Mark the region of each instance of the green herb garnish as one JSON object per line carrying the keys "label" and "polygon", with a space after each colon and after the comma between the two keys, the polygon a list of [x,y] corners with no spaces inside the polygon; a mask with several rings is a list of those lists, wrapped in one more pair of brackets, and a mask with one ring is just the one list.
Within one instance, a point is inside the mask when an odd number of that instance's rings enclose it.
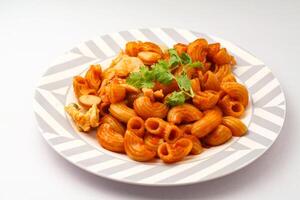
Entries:
{"label": "green herb garnish", "polygon": [[[199,62],[200,61],[193,62],[190,56],[186,53],[183,53],[180,57],[175,49],[169,49],[170,58],[168,62],[164,60],[159,60],[156,64],[152,65],[150,69],[144,66],[141,67],[139,72],[132,72],[126,80],[126,83],[140,89],[143,88],[153,88],[155,81],[167,85],[171,83],[175,79],[179,87],[180,91],[176,91],[172,93],[166,99],[166,104],[170,106],[174,106],[179,105],[184,103],[186,99],[195,96],[191,86],[191,82],[186,73],[188,67],[196,68],[203,67],[203,63]],[[183,72],[179,75],[175,77],[171,72],[174,69],[183,64]]]}
{"label": "green herb garnish", "polygon": [[170,106],[173,106],[180,105],[184,104],[185,100],[186,100],[184,92],[180,91],[180,92],[175,91],[171,93],[166,99],[166,104]]}

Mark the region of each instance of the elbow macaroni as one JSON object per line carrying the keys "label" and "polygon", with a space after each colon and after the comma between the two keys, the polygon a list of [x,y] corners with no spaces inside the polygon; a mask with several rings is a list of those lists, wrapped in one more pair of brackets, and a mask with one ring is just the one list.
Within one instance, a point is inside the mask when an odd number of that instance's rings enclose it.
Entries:
{"label": "elbow macaroni", "polygon": [[[208,44],[207,40],[201,38],[187,44],[174,44],[174,50],[169,50],[151,42],[132,41],[127,43],[125,49],[111,62],[110,67],[102,71],[100,64],[91,65],[84,76],[74,76],[73,81],[73,87],[75,96],[79,102],[79,106],[71,104],[64,108],[71,117],[80,131],[88,132],[92,129],[97,128],[96,138],[101,146],[110,151],[125,154],[133,160],[143,162],[152,160],[156,157],[167,163],[172,163],[180,161],[191,155],[197,155],[202,153],[206,147],[214,147],[225,143],[233,137],[239,137],[247,134],[247,127],[239,118],[243,116],[249,99],[247,88],[237,81],[232,71],[235,60],[226,49],[221,47],[221,43]],[[182,75],[187,79],[179,84],[178,77]],[[163,83],[162,79],[167,79],[167,84]],[[134,79],[127,80],[132,74]],[[169,64],[175,60],[175,65]],[[162,68],[154,69],[157,65]],[[172,104],[167,102],[172,99]],[[169,74],[163,73],[167,70]],[[146,74],[152,72],[156,74]]]}
{"label": "elbow macaroni", "polygon": [[168,111],[167,121],[171,123],[178,124],[185,123],[189,123],[201,119],[202,115],[203,115],[201,111],[199,111],[196,107],[189,104],[184,104],[182,105],[176,106],[170,109],[169,113]]}

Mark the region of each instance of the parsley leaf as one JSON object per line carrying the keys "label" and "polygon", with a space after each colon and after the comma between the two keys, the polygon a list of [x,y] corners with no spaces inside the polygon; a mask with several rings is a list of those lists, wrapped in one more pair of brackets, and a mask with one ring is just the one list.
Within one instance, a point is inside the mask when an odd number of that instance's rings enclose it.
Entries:
{"label": "parsley leaf", "polygon": [[176,66],[180,64],[181,64],[181,59],[176,50],[174,49],[170,49],[168,50],[170,55],[169,63],[169,67],[171,68]]}
{"label": "parsley leaf", "polygon": [[164,84],[170,84],[172,81],[174,77],[170,71],[168,69],[168,63],[165,61],[163,61],[161,60],[153,66],[152,70],[156,80],[161,83]]}
{"label": "parsley leaf", "polygon": [[181,59],[183,64],[191,64],[192,63],[192,59],[191,58],[188,54],[184,52],[183,54],[182,52]]}
{"label": "parsley leaf", "polygon": [[182,53],[181,58],[183,64],[188,65],[188,67],[197,68],[203,67],[203,63],[199,61],[192,62],[192,60],[190,56],[186,53],[184,53],[186,52]]}
{"label": "parsley leaf", "polygon": [[172,95],[169,95],[166,99],[166,104],[170,106],[174,106],[184,104],[185,100],[185,94],[181,91],[179,92],[175,91],[170,94]]}
{"label": "parsley leaf", "polygon": [[142,65],[139,72],[132,72],[126,80],[126,83],[133,86],[137,88],[152,88],[154,85],[153,81],[154,81],[155,76],[154,76],[152,71],[150,71],[147,67],[143,66]]}
{"label": "parsley leaf", "polygon": [[176,77],[176,80],[180,89],[185,91],[189,91],[191,87],[191,82],[187,76],[187,74],[185,73],[182,74]]}

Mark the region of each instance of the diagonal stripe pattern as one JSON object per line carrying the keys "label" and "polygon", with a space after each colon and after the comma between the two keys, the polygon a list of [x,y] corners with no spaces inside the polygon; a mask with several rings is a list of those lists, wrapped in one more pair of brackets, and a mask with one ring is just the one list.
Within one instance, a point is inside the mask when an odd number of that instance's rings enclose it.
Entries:
{"label": "diagonal stripe pattern", "polygon": [[[151,185],[176,185],[189,184],[208,180],[223,176],[239,169],[253,161],[265,152],[277,138],[284,123],[286,108],[284,95],[279,83],[270,70],[259,59],[228,41],[210,35],[182,29],[170,28],[154,28],[148,29],[144,28],[125,31],[96,37],[73,48],[49,68],[39,83],[35,93],[34,102],[34,110],[40,131],[47,142],[60,154],[70,162],[94,174],[111,179],[134,184]],[[66,96],[70,88],[72,77],[87,69],[89,64],[98,63],[118,54],[128,41],[136,40],[149,41],[166,45],[172,47],[176,42],[187,43],[200,37],[205,37],[210,42],[221,42],[237,59],[237,66],[234,70],[235,75],[245,84],[251,94],[252,108],[252,114],[248,134],[241,138],[237,138],[226,148],[220,151],[216,151],[203,158],[199,155],[171,166],[157,162],[153,163],[140,163],[125,159],[112,153],[109,154],[101,148],[90,144],[83,139],[72,126],[69,119],[65,114],[63,108],[66,103]]]}

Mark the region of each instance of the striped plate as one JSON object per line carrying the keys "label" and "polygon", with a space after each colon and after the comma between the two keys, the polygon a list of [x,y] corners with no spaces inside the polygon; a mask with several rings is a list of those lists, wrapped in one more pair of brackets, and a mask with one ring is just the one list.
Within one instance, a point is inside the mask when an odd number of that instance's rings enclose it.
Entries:
{"label": "striped plate", "polygon": [[[99,176],[118,181],[135,184],[148,185],[162,185],[167,186],[188,184],[206,181],[229,174],[249,164],[263,154],[272,144],[278,136],[284,122],[286,106],[284,95],[278,81],[273,75],[268,67],[262,62],[252,55],[231,43],[225,40],[212,36],[192,31],[169,28],[153,28],[151,29],[138,29],[103,35],[84,42],[69,51],[49,67],[37,86],[34,99],[34,110],[42,135],[53,149],[73,164],[87,171]],[[75,100],[71,88],[73,76],[84,72],[90,64],[101,63],[105,66],[125,45],[127,41],[135,40],[150,41],[166,45],[170,47],[175,43],[179,42],[186,43],[200,37],[204,37],[210,42],[219,42],[229,50],[235,57],[238,64],[234,71],[240,82],[244,83],[250,92],[250,105],[246,112],[246,116],[243,120],[250,127],[247,136],[233,139],[227,144],[207,150],[202,154],[172,165],[166,165],[158,161],[143,163],[132,161],[125,156],[107,151],[99,146],[94,138],[94,134],[80,134],[74,128],[74,124],[64,112],[64,105]]]}

